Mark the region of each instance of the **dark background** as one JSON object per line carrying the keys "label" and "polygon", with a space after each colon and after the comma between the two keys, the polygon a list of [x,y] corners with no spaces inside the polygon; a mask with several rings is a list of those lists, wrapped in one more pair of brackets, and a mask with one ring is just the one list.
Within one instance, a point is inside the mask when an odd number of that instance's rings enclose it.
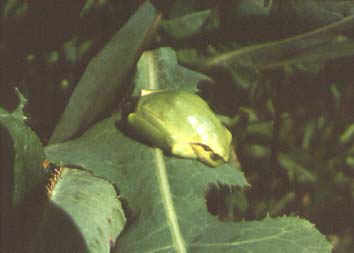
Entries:
{"label": "dark background", "polygon": [[[233,134],[237,140],[236,150],[241,165],[253,187],[244,191],[211,190],[207,196],[210,211],[226,220],[259,219],[268,214],[274,216],[285,215],[297,215],[311,221],[335,246],[334,252],[351,252],[354,246],[354,211],[353,207],[354,187],[354,128],[354,111],[353,56],[345,55],[334,60],[318,63],[292,65],[290,70],[283,68],[262,74],[261,82],[251,88],[241,88],[230,72],[216,68],[205,72],[219,84],[217,91],[203,90],[204,94],[212,103],[215,110],[231,118],[237,114],[237,123],[232,125]],[[0,2],[1,27],[0,34],[0,106],[12,111],[18,103],[14,87],[18,87],[28,100],[26,111],[29,118],[28,123],[41,139],[42,143],[46,144],[73,90],[90,59],[97,53],[143,1],[81,1],[14,1],[6,0]],[[316,1],[306,1],[314,4],[313,10],[299,1],[271,1],[272,7],[265,1],[214,1],[152,1],[166,20],[208,9],[216,10],[218,25],[215,29],[205,30],[182,39],[176,39],[165,30],[160,29],[150,47],[171,46],[179,53],[184,49],[192,49],[200,55],[209,56],[208,48],[213,47],[214,55],[245,46],[285,39],[329,24],[354,13],[354,4],[349,1],[323,1],[322,6]],[[192,65],[193,59],[180,56],[180,63],[199,70],[198,63]],[[350,42],[353,37],[350,31],[344,35]],[[273,107],[271,114],[267,108],[270,102]],[[330,48],[335,55],[337,48]],[[296,57],[297,48],[292,50]],[[250,109],[246,114],[244,108]]]}

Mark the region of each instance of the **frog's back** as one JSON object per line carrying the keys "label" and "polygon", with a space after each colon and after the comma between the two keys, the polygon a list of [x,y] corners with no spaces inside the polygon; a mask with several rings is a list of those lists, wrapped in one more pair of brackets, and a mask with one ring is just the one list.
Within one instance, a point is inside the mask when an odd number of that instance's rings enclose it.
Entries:
{"label": "frog's back", "polygon": [[[204,101],[197,95],[188,92],[182,91],[163,91],[149,94],[142,97],[142,107],[147,109],[151,111],[158,112],[164,114],[169,114],[172,110],[175,112],[180,112],[180,113],[184,112],[185,114],[189,113],[190,114],[199,113],[202,111],[209,112],[209,108],[205,101]],[[185,111],[188,109],[188,112]]]}
{"label": "frog's back", "polygon": [[181,135],[184,139],[189,137],[194,140],[197,134],[201,142],[206,138],[208,138],[207,142],[211,141],[210,138],[213,139],[213,133],[219,133],[221,128],[223,128],[219,120],[211,110],[206,102],[197,95],[183,91],[163,91],[154,93],[144,96],[142,101],[143,105],[142,108],[143,108],[170,127],[171,134],[176,136]]}

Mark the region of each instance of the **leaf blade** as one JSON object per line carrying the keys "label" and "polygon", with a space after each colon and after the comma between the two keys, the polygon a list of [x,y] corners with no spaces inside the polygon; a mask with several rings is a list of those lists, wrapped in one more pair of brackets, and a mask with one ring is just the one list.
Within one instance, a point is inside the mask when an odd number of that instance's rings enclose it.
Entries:
{"label": "leaf blade", "polygon": [[[36,228],[37,216],[40,215],[42,200],[40,194],[41,187],[46,178],[46,172],[41,165],[45,159],[44,149],[39,139],[35,134],[24,122],[25,117],[22,110],[25,100],[21,95],[19,107],[11,114],[0,108],[0,201],[1,246],[0,250],[4,252],[23,252],[32,236]],[[26,214],[37,214],[26,220]],[[34,202],[38,203],[34,206],[30,206]]]}
{"label": "leaf blade", "polygon": [[210,77],[184,67],[178,64],[176,54],[172,48],[166,47],[160,48],[144,52],[138,62],[137,67],[137,72],[135,78],[135,85],[133,93],[136,96],[140,94],[140,90],[145,88],[152,89],[160,89],[185,90],[191,92],[196,92],[198,83],[202,81],[211,81]]}
{"label": "leaf blade", "polygon": [[[110,248],[123,228],[125,223],[125,216],[115,191],[110,183],[102,179],[93,176],[88,172],[76,169],[62,168],[58,176],[59,178],[51,192],[51,195],[40,228],[38,237],[31,252],[110,252]],[[57,228],[54,231],[53,227]],[[59,233],[61,231],[66,233]]]}
{"label": "leaf blade", "polygon": [[[97,124],[78,139],[64,143],[50,146],[45,150],[52,161],[78,165],[91,171],[94,175],[105,178],[118,186],[121,190],[122,198],[126,199],[135,217],[134,225],[129,228],[129,233],[125,233],[118,241],[117,245],[122,252],[134,252],[168,246],[174,247],[173,238],[175,234],[169,229],[167,224],[172,221],[166,215],[166,210],[161,200],[164,193],[160,188],[155,159],[154,149],[130,138],[116,128],[116,121],[120,118],[116,116]],[[214,219],[207,211],[204,196],[210,184],[216,184],[220,183],[237,185],[241,187],[248,185],[243,173],[228,164],[213,169],[196,160],[165,156],[164,159],[169,187],[183,240],[188,242],[193,235],[199,231],[198,225]],[[151,235],[147,235],[147,231],[151,231]],[[193,203],[192,207],[186,203]],[[191,231],[190,224],[194,224]],[[147,236],[152,240],[145,240]]]}
{"label": "leaf blade", "polygon": [[66,108],[53,132],[49,142],[51,144],[60,142],[68,139],[84,128],[86,128],[100,115],[105,111],[112,109],[118,93],[123,91],[126,87],[127,79],[145,44],[146,44],[153,27],[159,19],[159,15],[149,1],[146,1],[135,13],[121,29],[116,33],[105,47],[100,51],[98,55],[91,60],[73,93]]}

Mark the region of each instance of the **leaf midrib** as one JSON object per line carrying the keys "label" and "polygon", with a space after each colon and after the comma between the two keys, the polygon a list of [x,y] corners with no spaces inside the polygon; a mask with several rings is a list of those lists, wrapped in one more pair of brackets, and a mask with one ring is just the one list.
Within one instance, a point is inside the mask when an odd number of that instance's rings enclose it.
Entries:
{"label": "leaf midrib", "polygon": [[154,151],[155,164],[156,172],[158,180],[159,188],[161,193],[162,201],[166,215],[168,225],[173,239],[173,243],[176,250],[180,253],[186,253],[186,248],[185,243],[178,223],[177,216],[172,198],[171,191],[169,185],[164,158],[161,149],[155,148]]}
{"label": "leaf midrib", "polygon": [[[176,212],[173,201],[168,179],[164,158],[162,150],[158,148],[154,148],[154,159],[156,172],[158,183],[159,190],[161,194],[162,202],[166,216],[167,223],[173,240],[173,245],[177,252],[182,253],[186,253],[186,246],[179,225]],[[151,89],[158,89],[159,87],[157,72],[158,68],[153,54],[152,52],[145,52],[146,56],[148,60],[148,81],[147,86]]]}

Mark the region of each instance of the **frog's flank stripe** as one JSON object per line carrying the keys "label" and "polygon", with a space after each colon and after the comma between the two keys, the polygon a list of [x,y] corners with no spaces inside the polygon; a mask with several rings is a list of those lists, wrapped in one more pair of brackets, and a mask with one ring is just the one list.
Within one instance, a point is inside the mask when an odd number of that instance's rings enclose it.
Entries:
{"label": "frog's flank stripe", "polygon": [[168,225],[170,229],[173,238],[173,242],[177,253],[186,253],[185,243],[182,236],[179,226],[176,213],[173,202],[170,189],[165,166],[163,155],[161,150],[155,147],[154,151],[155,155],[154,154],[155,159],[156,171],[160,190],[162,197],[162,201],[167,218]]}
{"label": "frog's flank stripe", "polygon": [[158,85],[157,80],[157,75],[155,63],[154,55],[151,51],[149,52],[145,52],[147,61],[148,69],[148,84],[147,84],[150,89],[156,89]]}

